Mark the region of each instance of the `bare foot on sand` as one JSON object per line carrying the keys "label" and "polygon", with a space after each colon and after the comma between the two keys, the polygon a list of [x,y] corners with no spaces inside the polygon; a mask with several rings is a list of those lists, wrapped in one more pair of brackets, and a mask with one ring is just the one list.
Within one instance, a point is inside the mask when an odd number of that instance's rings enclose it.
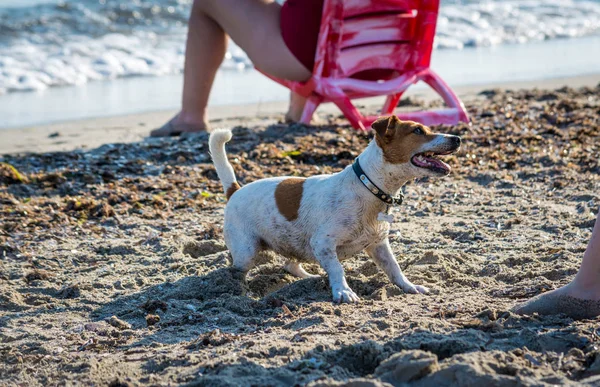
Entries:
{"label": "bare foot on sand", "polygon": [[559,314],[563,313],[575,319],[586,319],[595,317],[600,315],[600,221],[600,211],[598,211],[598,216],[592,234],[591,238],[584,255],[581,266],[576,276],[571,283],[558,289],[540,295],[524,303],[514,307],[513,311],[519,314],[529,314],[536,313],[544,315]]}
{"label": "bare foot on sand", "polygon": [[514,307],[512,311],[518,314],[529,315],[536,313],[543,315],[565,314],[574,319],[590,319],[600,315],[600,296],[597,291],[591,290],[579,289],[576,284],[573,282],[565,286],[555,290],[541,294],[528,301]]}
{"label": "bare foot on sand", "polygon": [[207,130],[208,126],[205,120],[198,120],[187,118],[180,113],[179,113],[160,128],[155,129],[150,132],[150,137],[160,137],[177,136],[183,133],[187,133],[202,132]]}

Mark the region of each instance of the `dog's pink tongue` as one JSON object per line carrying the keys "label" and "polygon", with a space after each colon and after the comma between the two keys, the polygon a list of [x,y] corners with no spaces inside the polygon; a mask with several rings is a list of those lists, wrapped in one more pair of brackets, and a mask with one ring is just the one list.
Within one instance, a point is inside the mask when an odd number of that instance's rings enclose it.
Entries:
{"label": "dog's pink tongue", "polygon": [[448,171],[451,169],[449,165],[440,160],[431,158],[426,159],[432,164],[437,167]]}
{"label": "dog's pink tongue", "polygon": [[423,156],[418,156],[414,158],[414,163],[420,167],[429,168],[434,167],[450,171],[450,166],[440,160]]}

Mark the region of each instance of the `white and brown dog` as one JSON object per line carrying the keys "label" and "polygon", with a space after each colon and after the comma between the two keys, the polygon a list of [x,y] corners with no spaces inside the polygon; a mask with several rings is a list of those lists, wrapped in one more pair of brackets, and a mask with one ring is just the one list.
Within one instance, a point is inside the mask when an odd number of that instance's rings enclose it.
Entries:
{"label": "white and brown dog", "polygon": [[234,267],[247,273],[260,250],[269,249],[289,259],[285,267],[290,273],[303,278],[311,276],[301,266],[300,262],[317,261],[327,273],[335,302],[357,302],[359,298],[348,285],[340,262],[364,250],[387,275],[392,282],[408,293],[428,293],[427,287],[412,284],[401,271],[388,240],[390,225],[385,219],[391,205],[396,204],[403,185],[411,179],[428,176],[443,176],[449,174],[451,167],[433,156],[455,153],[460,146],[460,137],[434,133],[427,127],[414,122],[400,120],[395,116],[380,118],[372,124],[376,137],[359,156],[354,164],[335,174],[314,176],[309,178],[277,177],[259,180],[240,188],[225,152],[225,144],[233,137],[230,130],[217,130],[210,134],[209,146],[215,167],[229,200],[225,209],[224,233],[225,241],[232,255]]}

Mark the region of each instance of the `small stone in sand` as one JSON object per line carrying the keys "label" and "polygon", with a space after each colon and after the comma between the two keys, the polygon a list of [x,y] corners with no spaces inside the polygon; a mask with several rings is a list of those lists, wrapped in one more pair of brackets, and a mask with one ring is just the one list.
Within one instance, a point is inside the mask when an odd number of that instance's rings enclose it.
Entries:
{"label": "small stone in sand", "polygon": [[148,314],[146,317],[146,320],[147,326],[151,326],[157,324],[160,320],[160,316],[152,314]]}
{"label": "small stone in sand", "polygon": [[150,313],[154,313],[159,309],[166,313],[168,306],[164,301],[154,299],[152,300],[148,300],[140,307]]}
{"label": "small stone in sand", "polygon": [[131,325],[130,324],[126,322],[121,320],[115,316],[111,316],[108,320],[107,318],[107,323],[116,328],[121,329],[119,330],[131,329]]}

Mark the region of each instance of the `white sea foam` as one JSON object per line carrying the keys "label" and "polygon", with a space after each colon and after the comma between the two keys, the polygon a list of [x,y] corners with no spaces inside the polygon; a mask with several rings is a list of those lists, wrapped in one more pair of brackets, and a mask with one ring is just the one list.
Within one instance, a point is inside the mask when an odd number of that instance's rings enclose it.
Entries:
{"label": "white sea foam", "polygon": [[[135,76],[158,76],[183,72],[183,65],[187,17],[191,0],[140,0],[124,3],[113,0],[81,0],[50,4],[42,4],[26,7],[0,9],[0,94],[17,91],[34,91],[56,86],[79,85],[87,82]],[[600,1],[556,0],[503,1],[481,2],[442,2],[435,43],[438,48],[449,49],[519,43],[562,38],[572,38],[600,33]],[[222,68],[226,70],[244,70],[253,66],[243,51],[233,43],[229,46]]]}
{"label": "white sea foam", "polygon": [[600,1],[536,0],[528,1],[513,1],[481,2],[466,4],[455,4],[442,6],[438,23],[436,42],[438,48],[461,48],[471,46],[492,46],[502,44],[515,44],[560,38],[572,38],[600,33]]}

